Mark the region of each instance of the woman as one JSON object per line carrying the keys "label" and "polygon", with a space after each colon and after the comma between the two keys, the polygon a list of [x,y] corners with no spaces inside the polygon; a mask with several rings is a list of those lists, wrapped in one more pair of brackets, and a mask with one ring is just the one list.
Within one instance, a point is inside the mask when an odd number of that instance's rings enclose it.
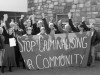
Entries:
{"label": "woman", "polygon": [[32,28],[31,27],[27,27],[26,30],[26,34],[22,36],[31,36],[32,34]]}
{"label": "woman", "polygon": [[10,28],[6,31],[4,27],[3,30],[4,28],[4,33],[3,34],[5,38],[5,43],[4,41],[5,47],[5,52],[3,60],[2,72],[4,72],[4,67],[9,67],[9,71],[12,72],[12,67],[16,66],[15,57],[15,53],[14,46],[10,46],[10,39],[14,38],[13,34],[13,30],[14,29]]}

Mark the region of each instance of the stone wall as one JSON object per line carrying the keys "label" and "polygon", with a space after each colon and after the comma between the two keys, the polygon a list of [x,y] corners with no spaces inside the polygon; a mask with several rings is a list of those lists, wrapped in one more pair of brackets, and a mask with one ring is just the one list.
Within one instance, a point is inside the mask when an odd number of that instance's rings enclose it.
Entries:
{"label": "stone wall", "polygon": [[49,19],[48,17],[54,17],[55,21],[56,19],[56,15],[59,14],[67,14],[69,11],[72,12],[73,16],[73,21],[81,22],[79,21],[81,21],[81,17],[85,17],[87,18],[87,22],[91,21],[97,24],[99,24],[100,20],[97,18],[100,18],[100,0],[28,0],[28,15],[33,14],[33,12],[36,16],[37,21],[39,19],[41,19],[41,13],[43,13],[43,11],[46,15],[49,21]]}

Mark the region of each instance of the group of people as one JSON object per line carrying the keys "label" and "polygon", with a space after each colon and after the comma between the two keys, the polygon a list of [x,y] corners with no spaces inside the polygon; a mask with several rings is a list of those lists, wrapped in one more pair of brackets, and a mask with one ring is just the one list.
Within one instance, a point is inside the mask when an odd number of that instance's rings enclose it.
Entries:
{"label": "group of people", "polygon": [[[24,23],[24,15],[21,15],[21,19],[20,17],[19,22],[14,22],[14,20],[10,20],[12,21],[9,23],[7,23],[8,15],[6,14],[5,13],[4,18],[1,22],[0,29],[0,60],[1,72],[4,73],[4,68],[8,67],[10,72],[12,72],[12,67],[16,67],[14,66],[20,67],[19,61],[20,63],[20,60],[23,64],[23,68],[25,68],[24,60],[23,59],[20,53],[20,50],[18,45],[17,38],[19,36],[23,36],[40,35],[51,35],[53,38],[54,34],[69,33],[75,33],[77,32],[82,33],[88,31],[93,31],[93,35],[91,41],[92,39],[91,44],[91,48],[89,56],[89,60],[87,65],[90,66],[94,63],[95,59],[95,47],[100,41],[100,36],[96,29],[95,28],[93,24],[94,23],[90,23],[90,24],[88,27],[85,22],[85,17],[82,17],[82,22],[78,23],[73,23],[72,18],[72,14],[70,13],[68,13],[68,17],[69,19],[68,23],[65,23],[67,24],[63,26],[62,21],[60,20],[56,23],[53,22],[53,18],[50,18],[50,20],[48,23],[47,21],[44,13],[42,13],[42,19],[40,20],[36,23],[35,20],[35,15],[31,15]],[[10,38],[15,38],[16,42],[16,46],[12,47],[10,46],[9,39],[12,39]]]}

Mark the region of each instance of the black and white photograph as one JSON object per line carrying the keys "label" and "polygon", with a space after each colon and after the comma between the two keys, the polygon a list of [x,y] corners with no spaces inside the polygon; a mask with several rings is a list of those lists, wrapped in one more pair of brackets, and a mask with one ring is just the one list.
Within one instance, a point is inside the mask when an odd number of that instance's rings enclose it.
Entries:
{"label": "black and white photograph", "polygon": [[0,75],[100,75],[100,0],[0,0]]}

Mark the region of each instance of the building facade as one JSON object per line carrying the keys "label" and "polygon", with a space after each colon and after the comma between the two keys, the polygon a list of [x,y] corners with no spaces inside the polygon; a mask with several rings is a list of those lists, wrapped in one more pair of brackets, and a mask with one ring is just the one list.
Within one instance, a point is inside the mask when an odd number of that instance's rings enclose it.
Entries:
{"label": "building facade", "polygon": [[68,21],[68,17],[67,16],[68,12],[72,12],[73,16],[73,21],[75,22],[79,22],[81,21],[81,17],[86,17],[87,21],[87,24],[91,21],[97,25],[99,25],[100,23],[99,24],[100,20],[100,0],[28,0],[28,15],[35,14],[36,16],[36,20],[41,19],[41,13],[45,13],[47,17],[48,21],[50,17],[53,17],[55,21],[58,21],[60,19],[64,19],[62,20],[67,22]]}

